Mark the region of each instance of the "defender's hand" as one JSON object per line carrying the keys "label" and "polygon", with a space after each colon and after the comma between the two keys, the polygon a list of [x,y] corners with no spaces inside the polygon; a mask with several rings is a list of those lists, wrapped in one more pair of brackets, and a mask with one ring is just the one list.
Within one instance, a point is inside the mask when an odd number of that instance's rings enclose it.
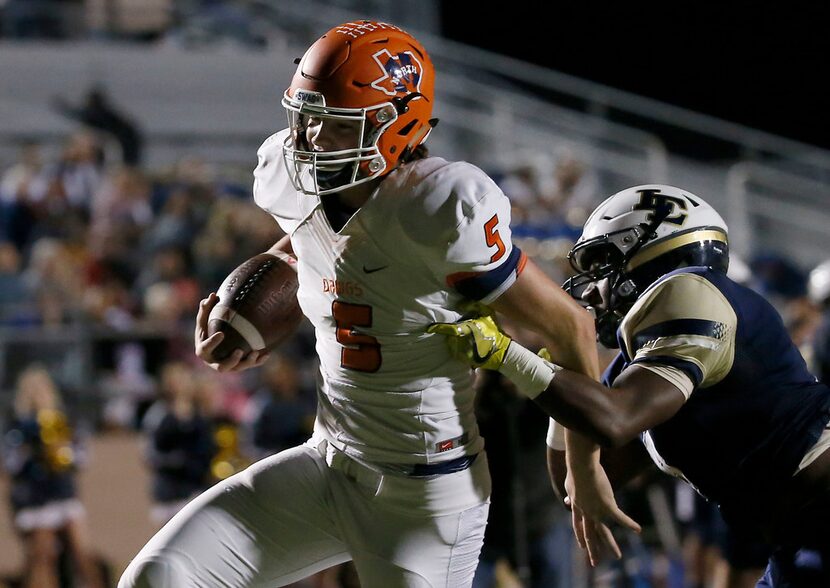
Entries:
{"label": "defender's hand", "polygon": [[510,337],[500,331],[492,316],[484,316],[478,318],[466,320],[456,323],[436,323],[428,327],[427,332],[445,335],[447,339],[447,343],[454,357],[476,368],[480,367],[497,371],[502,364],[508,347],[511,341]]}
{"label": "defender's hand", "polygon": [[621,510],[617,505],[609,479],[601,466],[588,466],[577,471],[569,470],[565,482],[568,497],[566,501],[572,507],[572,522],[575,535],[580,546],[588,551],[591,566],[597,566],[604,552],[611,551],[618,560],[621,556],[621,551],[608,525],[619,525],[639,533],[641,529],[640,525]]}

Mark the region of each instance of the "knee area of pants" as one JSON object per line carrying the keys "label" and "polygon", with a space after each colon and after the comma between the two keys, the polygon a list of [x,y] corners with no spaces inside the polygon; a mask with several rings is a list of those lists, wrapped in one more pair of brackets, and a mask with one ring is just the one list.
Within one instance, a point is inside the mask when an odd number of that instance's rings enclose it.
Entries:
{"label": "knee area of pants", "polygon": [[118,588],[166,588],[183,587],[188,585],[184,569],[180,569],[172,562],[159,558],[148,558],[137,564],[131,564],[119,581]]}

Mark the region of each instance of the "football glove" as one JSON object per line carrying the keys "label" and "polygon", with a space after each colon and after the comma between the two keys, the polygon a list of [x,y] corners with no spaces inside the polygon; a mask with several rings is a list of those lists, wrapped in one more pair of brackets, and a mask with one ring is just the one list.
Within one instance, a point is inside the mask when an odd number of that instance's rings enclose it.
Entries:
{"label": "football glove", "polygon": [[482,317],[461,321],[457,323],[436,323],[429,326],[426,332],[446,335],[448,346],[453,356],[475,368],[483,368],[497,371],[502,365],[507,349],[512,339],[500,330],[492,316],[482,316]]}

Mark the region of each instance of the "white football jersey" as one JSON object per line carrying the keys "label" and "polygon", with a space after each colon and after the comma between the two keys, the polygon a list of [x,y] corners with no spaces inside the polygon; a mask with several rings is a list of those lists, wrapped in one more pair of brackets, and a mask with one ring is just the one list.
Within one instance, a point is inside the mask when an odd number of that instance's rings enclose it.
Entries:
{"label": "white football jersey", "polygon": [[511,244],[509,201],[495,183],[479,169],[467,163],[452,163],[433,157],[403,165],[388,175],[369,199],[338,232],[332,229],[318,197],[299,194],[292,186],[283,162],[282,145],[288,131],[282,131],[268,138],[259,150],[254,186],[255,203],[272,215],[289,236],[298,261],[299,303],[316,330],[316,349],[320,359],[319,400],[315,433],[353,457],[381,464],[437,463],[480,451],[483,446],[475,419],[471,369],[450,356],[443,336],[425,333],[431,322],[457,322],[470,300],[492,301],[513,284],[526,258]]}

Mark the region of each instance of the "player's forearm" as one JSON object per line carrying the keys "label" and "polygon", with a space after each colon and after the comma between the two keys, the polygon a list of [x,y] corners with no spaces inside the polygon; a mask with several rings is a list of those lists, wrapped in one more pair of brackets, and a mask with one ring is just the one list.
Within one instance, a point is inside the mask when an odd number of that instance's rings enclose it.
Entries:
{"label": "player's forearm", "polygon": [[[497,301],[495,308],[513,320],[535,331],[544,337],[547,347],[561,366],[595,380],[599,378],[599,363],[596,348],[596,335],[593,318],[566,293],[549,279],[534,263],[529,262],[515,285]],[[566,436],[566,444],[569,451],[569,460],[573,459],[576,469],[599,463],[599,448],[590,440],[569,432]]]}
{"label": "player's forearm", "polygon": [[567,471],[565,452],[556,450],[548,446],[547,451],[547,464],[549,476],[554,492],[560,500],[564,500],[567,494],[565,486],[565,482]]}
{"label": "player's forearm", "polygon": [[[601,452],[601,464],[615,490],[623,487],[631,481],[645,472],[653,468],[653,463],[640,440],[634,440],[619,448],[604,448]],[[547,462],[549,477],[553,488],[558,497],[563,501],[567,494],[565,486],[565,482],[568,472],[565,451],[549,447],[547,449]]]}
{"label": "player's forearm", "polygon": [[574,429],[566,428],[565,433],[566,457],[566,462],[569,470],[578,474],[581,472],[588,472],[600,465],[600,457],[601,441],[599,441],[589,435]]}
{"label": "player's forearm", "polygon": [[605,446],[618,445],[630,440],[638,431],[628,425],[630,413],[627,397],[598,383],[587,376],[549,363],[513,341],[508,348],[499,371],[542,408],[544,412],[568,429],[565,439],[568,451],[574,446],[574,468],[598,463],[597,443]]}
{"label": "player's forearm", "polygon": [[596,347],[596,335],[593,318],[579,306],[573,313],[563,318],[564,323],[559,326],[559,330],[569,334],[567,338],[563,336],[554,338],[549,336],[546,341],[551,357],[555,357],[557,364],[566,369],[586,376],[595,381],[599,379],[599,365]]}
{"label": "player's forearm", "polygon": [[[595,384],[599,376],[598,359],[596,351],[596,337],[594,321],[580,306],[573,316],[573,326],[571,327],[574,337],[571,345],[564,347],[560,345],[558,349],[549,349],[559,361],[560,353],[566,361],[561,364],[576,375],[584,375],[589,384]],[[585,425],[577,428],[567,423],[572,420],[557,420],[567,427],[565,432],[566,458],[567,467],[575,472],[600,465],[600,447],[598,443],[603,443],[604,439],[598,439],[597,432],[591,425],[591,418],[586,418],[573,408],[565,406],[566,409],[570,408],[575,414],[573,422],[579,422]],[[542,395],[541,402],[546,402],[547,393]],[[540,404],[544,410],[544,404]]]}
{"label": "player's forearm", "polygon": [[549,279],[535,263],[529,260],[524,270],[512,287],[493,303],[493,307],[512,321],[533,331],[543,337],[545,344],[560,366],[598,379],[599,371],[594,322],[590,315],[556,284]]}
{"label": "player's forearm", "polygon": [[623,437],[627,434],[623,427],[619,403],[615,402],[609,389],[583,375],[567,370],[560,370],[545,390],[537,396],[534,400],[547,414],[567,428],[565,437],[567,450],[576,449],[583,459],[594,454],[597,449],[596,444],[604,446],[612,446],[628,440]]}
{"label": "player's forearm", "polygon": [[[605,444],[606,439],[594,425],[591,417],[596,411],[585,413],[579,411],[588,404],[584,398],[575,399],[577,403],[574,407],[560,400],[566,398],[567,390],[560,390],[556,386],[554,395],[547,390],[536,399],[538,405],[551,416],[549,404],[560,403],[560,409],[569,413],[565,419],[553,417],[565,426],[566,465],[573,472],[598,466],[600,457],[600,444]],[[567,345],[558,344],[548,348],[559,364],[581,380],[588,383],[591,387],[580,389],[583,395],[590,390],[595,390],[599,374],[595,327],[592,318],[579,306],[566,317],[570,323],[564,327],[573,334]]]}

